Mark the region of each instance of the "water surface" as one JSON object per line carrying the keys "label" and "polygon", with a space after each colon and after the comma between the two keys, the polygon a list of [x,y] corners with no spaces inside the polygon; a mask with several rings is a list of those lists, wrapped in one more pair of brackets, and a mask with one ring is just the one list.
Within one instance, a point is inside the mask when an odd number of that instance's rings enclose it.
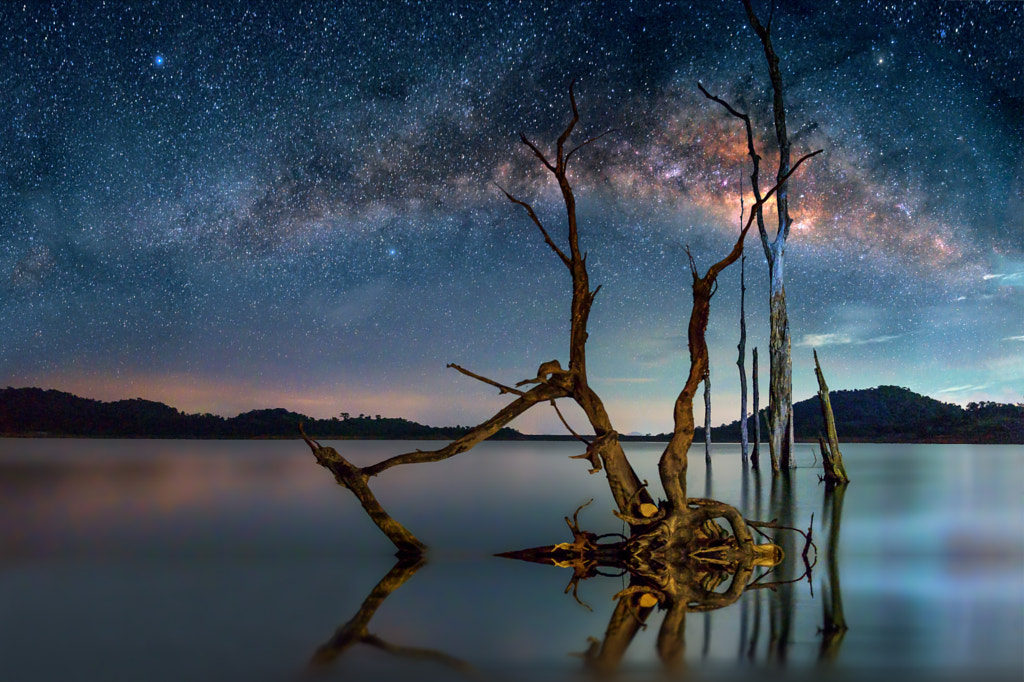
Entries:
{"label": "water surface", "polygon": [[[304,673],[314,652],[350,618],[394,563],[392,549],[351,496],[317,465],[301,441],[142,441],[3,439],[0,447],[0,677],[13,680],[291,680]],[[822,664],[857,677],[887,673],[1019,676],[1024,670],[1024,446],[846,445],[843,450],[852,482],[844,496],[834,575],[828,574],[825,493],[809,446],[798,446],[799,467],[784,482],[742,473],[737,445],[716,445],[709,482],[700,448],[691,453],[690,495],[709,495],[738,506],[748,518],[772,519],[806,529],[812,523],[819,556],[810,581],[748,593],[730,608],[687,616],[686,657],[691,670],[713,675],[767,668],[783,673],[814,673]],[[601,640],[625,579],[597,577],[580,583],[576,600],[564,592],[572,571],[493,558],[494,553],[572,539],[563,519],[591,497],[580,524],[596,533],[621,532],[603,474],[588,475],[575,443],[488,443],[446,462],[393,468],[371,482],[382,503],[432,548],[429,562],[381,604],[368,629],[392,645],[421,647],[465,662],[490,675],[560,679],[580,671],[589,636]],[[460,679],[445,662],[400,659],[368,645],[356,645],[318,672],[328,679],[385,678],[390,671]],[[660,666],[655,650],[658,613],[625,654],[624,671],[654,678]],[[849,630],[827,658],[822,651],[823,602],[838,591]],[[425,443],[331,442],[359,465],[420,447]],[[658,444],[626,444],[640,477],[656,485]],[[789,535],[790,559],[777,578],[795,577],[802,573],[797,536]]]}

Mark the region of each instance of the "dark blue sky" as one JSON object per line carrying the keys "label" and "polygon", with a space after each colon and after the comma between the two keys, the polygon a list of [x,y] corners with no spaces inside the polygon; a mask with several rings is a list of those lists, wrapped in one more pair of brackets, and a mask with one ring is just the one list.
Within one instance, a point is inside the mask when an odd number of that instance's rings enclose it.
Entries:
{"label": "dark blue sky", "polygon": [[[535,203],[553,233],[565,233],[554,188],[517,141],[521,130],[547,149],[568,118],[567,85],[575,77],[581,113],[580,136],[619,129],[578,154],[574,174],[592,283],[603,285],[591,318],[590,375],[620,431],[665,431],[688,364],[684,337],[690,302],[686,244],[704,267],[724,255],[739,222],[739,181],[748,174],[741,128],[699,95],[697,80],[752,113],[764,140],[771,120],[763,55],[737,2],[658,2],[4,3],[0,9],[0,385],[54,387],[94,398],[148,397],[185,409],[226,414],[275,405],[323,417],[346,412],[403,416],[436,424],[475,423],[500,405],[494,392],[444,368],[451,361],[509,384],[532,375],[543,360],[567,359],[568,277],[527,218],[502,198],[494,182]],[[786,84],[795,153],[824,148],[792,181],[794,226],[786,259],[797,400],[814,391],[811,346],[817,347],[832,389],[898,384],[947,401],[1024,400],[1024,2],[783,2],[776,11],[774,35]],[[709,329],[717,423],[738,418],[738,266],[723,274]],[[753,235],[747,241],[749,347],[762,347],[762,391],[767,374],[766,265]],[[556,430],[550,409],[519,423],[526,430]]]}

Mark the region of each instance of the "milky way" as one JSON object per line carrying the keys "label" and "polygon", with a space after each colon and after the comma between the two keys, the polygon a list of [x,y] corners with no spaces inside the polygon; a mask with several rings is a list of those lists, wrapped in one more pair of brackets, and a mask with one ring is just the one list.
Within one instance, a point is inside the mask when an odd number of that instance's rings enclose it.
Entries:
{"label": "milky way", "polygon": [[[564,234],[564,213],[551,181],[517,139],[521,130],[547,150],[568,118],[567,84],[575,78],[581,118],[577,139],[613,131],[575,155],[573,172],[592,283],[603,285],[591,318],[590,372],[620,431],[664,432],[686,368],[685,328],[690,300],[686,245],[704,267],[724,255],[739,223],[740,195],[749,172],[742,127],[697,90],[698,81],[753,115],[768,174],[773,173],[767,69],[740,2],[561,3],[551,2],[114,3],[90,2],[3,4],[0,65],[0,384],[57,388],[100,399],[143,396],[193,411],[227,413],[277,405],[323,417],[345,412],[403,416],[437,424],[473,423],[501,404],[494,392],[444,368],[450,361],[508,383],[531,376],[542,361],[567,357],[568,277],[527,217],[503,199],[497,184],[534,203],[553,234]],[[772,32],[782,60],[794,154],[825,150],[794,175],[786,278],[794,343],[794,390],[798,400],[815,390],[810,348],[817,347],[833,389],[896,384],[949,401],[1024,399],[1024,2],[812,2],[779,2]],[[709,328],[718,423],[738,418],[739,267],[724,273]],[[748,347],[767,345],[766,264],[757,238],[747,239]],[[520,422],[525,430],[556,430],[553,413]]]}

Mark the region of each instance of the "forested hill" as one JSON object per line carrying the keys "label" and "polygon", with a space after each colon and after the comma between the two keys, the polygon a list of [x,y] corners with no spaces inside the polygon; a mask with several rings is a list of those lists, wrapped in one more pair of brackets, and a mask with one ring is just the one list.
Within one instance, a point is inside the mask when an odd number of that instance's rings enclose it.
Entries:
{"label": "forested hill", "polygon": [[[840,442],[921,442],[944,443],[993,443],[1024,444],[1024,404],[972,403],[965,408],[914,393],[908,389],[894,386],[881,386],[873,389],[829,391]],[[794,404],[796,440],[816,442],[819,434],[824,432],[819,398],[815,397]],[[739,419],[730,424],[712,428],[712,439],[719,442],[735,442],[739,440]],[[762,439],[767,435],[762,409]],[[749,421],[751,443],[753,439],[753,416]],[[697,443],[703,438],[703,432],[699,430]]]}
{"label": "forested hill", "polygon": [[[318,420],[280,408],[249,411],[231,419],[209,414],[186,414],[162,403],[137,398],[110,402],[82,398],[66,392],[33,388],[0,388],[0,436],[61,436],[127,438],[298,438],[298,423],[304,422],[307,433],[318,439],[345,438],[388,439],[454,439],[466,432],[466,427],[431,427],[404,419],[364,415],[324,420]],[[522,438],[516,430],[506,428],[498,432],[497,437],[507,439]]]}
{"label": "forested hill", "polygon": [[[249,411],[231,419],[209,414],[186,414],[165,404],[138,398],[109,402],[82,398],[65,392],[32,388],[0,388],[0,436],[65,436],[123,438],[297,438],[298,422],[304,422],[307,432],[318,439],[345,438],[380,439],[454,439],[467,432],[467,426],[431,427],[400,418],[364,415],[318,420],[280,408]],[[941,402],[900,387],[884,386],[872,389],[831,391],[830,395],[840,441],[887,442],[1009,443],[1024,444],[1024,405],[973,403],[966,408]],[[794,404],[796,440],[815,442],[823,428],[819,403],[816,396]],[[739,438],[738,421],[711,429],[714,442],[737,442]],[[527,436],[507,427],[496,434],[495,439],[571,438],[562,434],[551,436]],[[623,440],[668,440],[668,433],[656,436],[638,437],[623,436]],[[697,428],[695,443],[703,441],[703,429]],[[762,437],[767,434],[762,409]],[[753,442],[753,417],[750,418],[750,438]]]}

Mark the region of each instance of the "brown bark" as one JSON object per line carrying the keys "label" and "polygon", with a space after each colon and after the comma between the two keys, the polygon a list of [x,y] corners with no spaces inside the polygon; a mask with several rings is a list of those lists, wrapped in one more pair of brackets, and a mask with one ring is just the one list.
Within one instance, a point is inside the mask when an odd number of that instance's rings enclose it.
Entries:
{"label": "brown bark", "polygon": [[827,441],[821,440],[824,475],[825,479],[840,483],[844,483],[849,481],[843,462],[839,446],[834,417],[830,403],[829,390],[819,363],[817,353],[814,349],[815,371],[819,387],[818,396],[826,431]]}
{"label": "brown bark", "polygon": [[376,498],[368,484],[369,478],[397,465],[441,461],[466,451],[488,438],[535,404],[566,395],[566,389],[557,383],[545,382],[523,394],[490,419],[444,447],[433,451],[418,451],[396,456],[370,466],[360,468],[353,465],[333,448],[324,446],[302,433],[303,438],[312,451],[318,463],[332,472],[339,484],[353,492],[371,519],[396,547],[398,556],[414,556],[424,553],[426,546],[399,522],[389,515]]}
{"label": "brown bark", "polygon": [[642,505],[653,506],[653,500],[627,459],[601,399],[589,386],[586,362],[587,325],[592,304],[599,289],[590,290],[585,254],[580,249],[575,197],[567,175],[567,164],[572,155],[601,136],[592,137],[566,152],[566,144],[580,118],[572,85],[570,83],[569,95],[572,118],[557,140],[554,159],[550,159],[522,133],[521,141],[555,177],[562,195],[566,211],[568,255],[556,244],[530,204],[502,190],[510,201],[524,208],[549,245],[570,272],[572,283],[572,298],[570,310],[570,358],[567,378],[569,394],[584,412],[597,438],[603,441],[598,454],[620,515],[643,518]]}

